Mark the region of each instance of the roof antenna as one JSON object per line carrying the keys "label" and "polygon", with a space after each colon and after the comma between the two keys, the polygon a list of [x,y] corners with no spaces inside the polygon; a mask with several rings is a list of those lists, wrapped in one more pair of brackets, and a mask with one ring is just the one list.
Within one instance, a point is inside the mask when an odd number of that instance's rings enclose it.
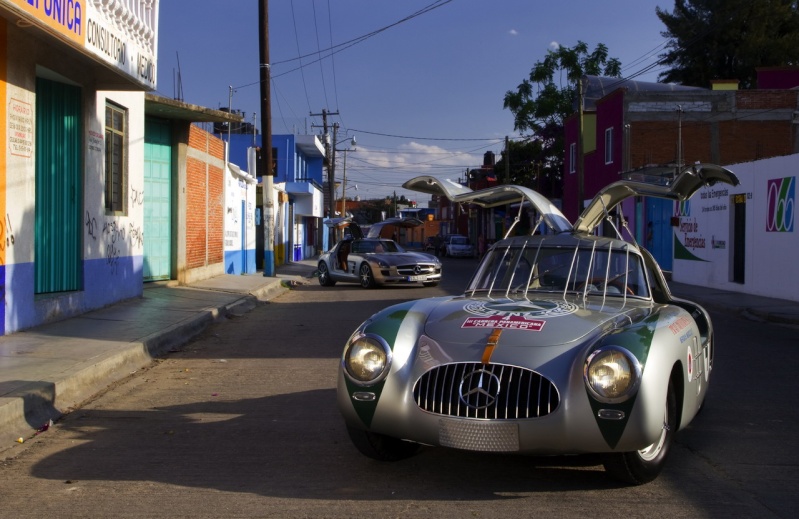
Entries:
{"label": "roof antenna", "polygon": [[183,95],[182,80],[179,59],[179,55],[176,51],[176,56],[178,68],[176,74],[173,69],[173,98],[179,101],[183,102]]}

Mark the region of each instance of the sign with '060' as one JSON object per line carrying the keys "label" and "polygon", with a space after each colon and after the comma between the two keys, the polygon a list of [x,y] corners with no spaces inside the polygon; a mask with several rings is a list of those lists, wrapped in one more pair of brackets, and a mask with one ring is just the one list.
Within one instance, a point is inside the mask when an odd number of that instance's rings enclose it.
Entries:
{"label": "sign with '060'", "polygon": [[785,178],[768,180],[767,189],[767,197],[766,232],[793,232],[794,227],[795,199],[795,191],[796,177],[787,177]]}

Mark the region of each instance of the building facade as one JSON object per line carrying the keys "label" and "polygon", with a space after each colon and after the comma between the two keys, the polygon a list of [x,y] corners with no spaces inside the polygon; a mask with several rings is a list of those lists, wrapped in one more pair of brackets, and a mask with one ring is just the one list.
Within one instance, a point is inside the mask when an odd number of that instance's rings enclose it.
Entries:
{"label": "building facade", "polygon": [[[630,173],[650,165],[708,163],[727,165],[799,153],[799,136],[796,115],[799,111],[799,94],[787,85],[799,85],[796,71],[788,69],[763,69],[758,71],[759,84],[771,87],[739,91],[735,81],[717,81],[711,89],[587,76],[583,111],[572,116],[565,123],[565,158],[563,212],[572,222],[584,206],[600,189]],[[633,199],[622,204],[623,213],[637,241],[649,249],[665,270],[671,270],[674,253],[674,234],[671,222],[675,215],[672,202],[653,199]],[[583,128],[581,140],[579,128]]]}
{"label": "building facade", "polygon": [[4,224],[0,228],[0,286],[5,304],[0,307],[0,333],[7,334],[47,322],[71,317],[142,293],[143,226],[144,92],[156,86],[157,0],[110,2],[95,0],[60,2],[33,2],[26,0],[0,0],[0,141],[0,212]]}
{"label": "building facade", "polygon": [[241,222],[253,221],[254,187],[246,188],[256,182],[228,159],[226,142],[203,128],[203,123],[237,123],[242,120],[240,115],[198,106],[148,93],[145,97],[144,189],[142,199],[144,213],[143,282],[171,280],[186,284],[228,273],[255,272],[254,266],[248,266],[248,261],[254,262],[254,245],[245,246],[253,233],[241,232]]}
{"label": "building facade", "polygon": [[197,122],[241,122],[241,115],[229,114],[149,94],[155,87],[158,0],[88,0],[56,1],[0,0],[0,139],[4,144],[0,152],[0,289],[5,304],[0,307],[0,333],[7,334],[70,317],[142,295],[144,282],[166,280],[187,283],[225,273],[226,143],[192,123]]}
{"label": "building facade", "polygon": [[[274,257],[276,265],[314,257],[323,249],[323,222],[324,212],[323,173],[325,150],[319,137],[312,135],[277,134],[272,136],[272,156],[275,173],[273,180],[273,192],[268,195],[272,198],[273,216]],[[256,194],[254,223],[256,268],[263,269],[264,233],[262,215],[264,204],[263,184],[261,172],[257,171],[257,162],[252,150],[261,147],[262,139],[260,134],[222,134],[218,136],[224,140],[230,139],[230,161],[239,164],[249,164],[250,173],[255,171],[258,182]]]}
{"label": "building facade", "polygon": [[673,280],[684,283],[789,300],[799,301],[799,277],[795,259],[799,253],[796,217],[796,185],[799,168],[799,153],[726,166],[735,173],[741,183],[737,186],[718,185],[704,188],[688,201],[681,203],[672,202],[674,246]]}

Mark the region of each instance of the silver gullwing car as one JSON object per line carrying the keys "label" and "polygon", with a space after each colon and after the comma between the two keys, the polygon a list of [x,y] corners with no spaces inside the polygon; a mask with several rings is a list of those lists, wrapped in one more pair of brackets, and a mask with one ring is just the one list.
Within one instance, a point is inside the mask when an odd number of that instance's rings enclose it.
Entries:
{"label": "silver gullwing car", "polygon": [[422,225],[422,221],[415,218],[391,218],[370,226],[365,237],[359,226],[349,218],[338,218],[325,221],[326,225],[341,231],[346,230],[345,236],[329,251],[321,255],[317,268],[319,284],[326,287],[333,286],[338,282],[358,283],[364,288],[372,288],[379,285],[402,284],[413,284],[427,286],[437,286],[440,282],[442,274],[442,264],[437,257],[427,253],[406,250],[393,240],[380,237],[381,230],[388,225],[403,228],[410,228]]}
{"label": "silver gullwing car", "polygon": [[657,478],[670,451],[675,433],[689,424],[704,403],[713,366],[714,336],[709,314],[697,304],[672,296],[659,266],[647,250],[637,245],[625,225],[615,226],[615,237],[597,236],[594,231],[601,222],[626,221],[614,209],[629,196],[652,196],[684,201],[702,187],[720,182],[738,185],[734,173],[716,165],[698,164],[679,169],[661,184],[625,180],[614,183],[599,193],[573,226],[544,196],[524,187],[504,185],[474,192],[430,177],[416,177],[402,186],[485,207],[519,204],[519,212],[532,207],[541,216],[529,236],[505,237],[488,250],[463,295],[435,297],[397,304],[377,312],[354,331],[343,350],[338,381],[338,405],[353,444],[363,455],[380,460],[398,460],[414,455],[421,446],[439,446],[470,451],[540,455],[599,454],[607,472],[628,484],[642,484]]}

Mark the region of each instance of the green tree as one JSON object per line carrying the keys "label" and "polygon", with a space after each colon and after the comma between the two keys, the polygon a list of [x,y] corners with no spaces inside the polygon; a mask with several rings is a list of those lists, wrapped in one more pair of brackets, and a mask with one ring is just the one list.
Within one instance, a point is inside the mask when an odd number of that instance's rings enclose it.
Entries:
{"label": "green tree", "polygon": [[505,183],[507,173],[507,183],[528,187],[537,191],[548,198],[558,198],[562,196],[562,171],[553,167],[544,161],[542,141],[538,139],[509,141],[509,151],[504,149],[494,168],[494,173],[501,183]]}
{"label": "green tree", "polygon": [[[584,75],[600,75],[608,77],[621,77],[621,62],[615,58],[609,58],[607,46],[600,43],[591,52],[585,42],[580,41],[573,47],[560,47],[555,50],[549,50],[545,58],[534,65],[528,77],[513,91],[506,92],[503,106],[514,114],[514,128],[521,132],[529,132],[530,144],[539,148],[528,160],[542,170],[541,179],[558,180],[557,193],[561,191],[560,181],[564,160],[564,120],[575,111],[578,95],[578,83]],[[521,162],[514,155],[512,146],[510,164]],[[550,192],[546,196],[560,196]]]}
{"label": "green tree", "polygon": [[799,61],[799,8],[795,0],[676,0],[672,13],[656,7],[656,14],[666,27],[662,35],[669,39],[666,52],[660,56],[660,63],[670,68],[657,77],[662,81],[692,86],[709,87],[713,79],[736,79],[740,81],[739,86],[744,89],[756,87],[756,67],[796,65]]}
{"label": "green tree", "polygon": [[392,208],[390,201],[390,199],[374,199],[372,200],[365,200],[361,202],[359,209],[355,210],[353,215],[356,222],[362,225],[366,225],[382,221],[384,215],[388,217]]}

